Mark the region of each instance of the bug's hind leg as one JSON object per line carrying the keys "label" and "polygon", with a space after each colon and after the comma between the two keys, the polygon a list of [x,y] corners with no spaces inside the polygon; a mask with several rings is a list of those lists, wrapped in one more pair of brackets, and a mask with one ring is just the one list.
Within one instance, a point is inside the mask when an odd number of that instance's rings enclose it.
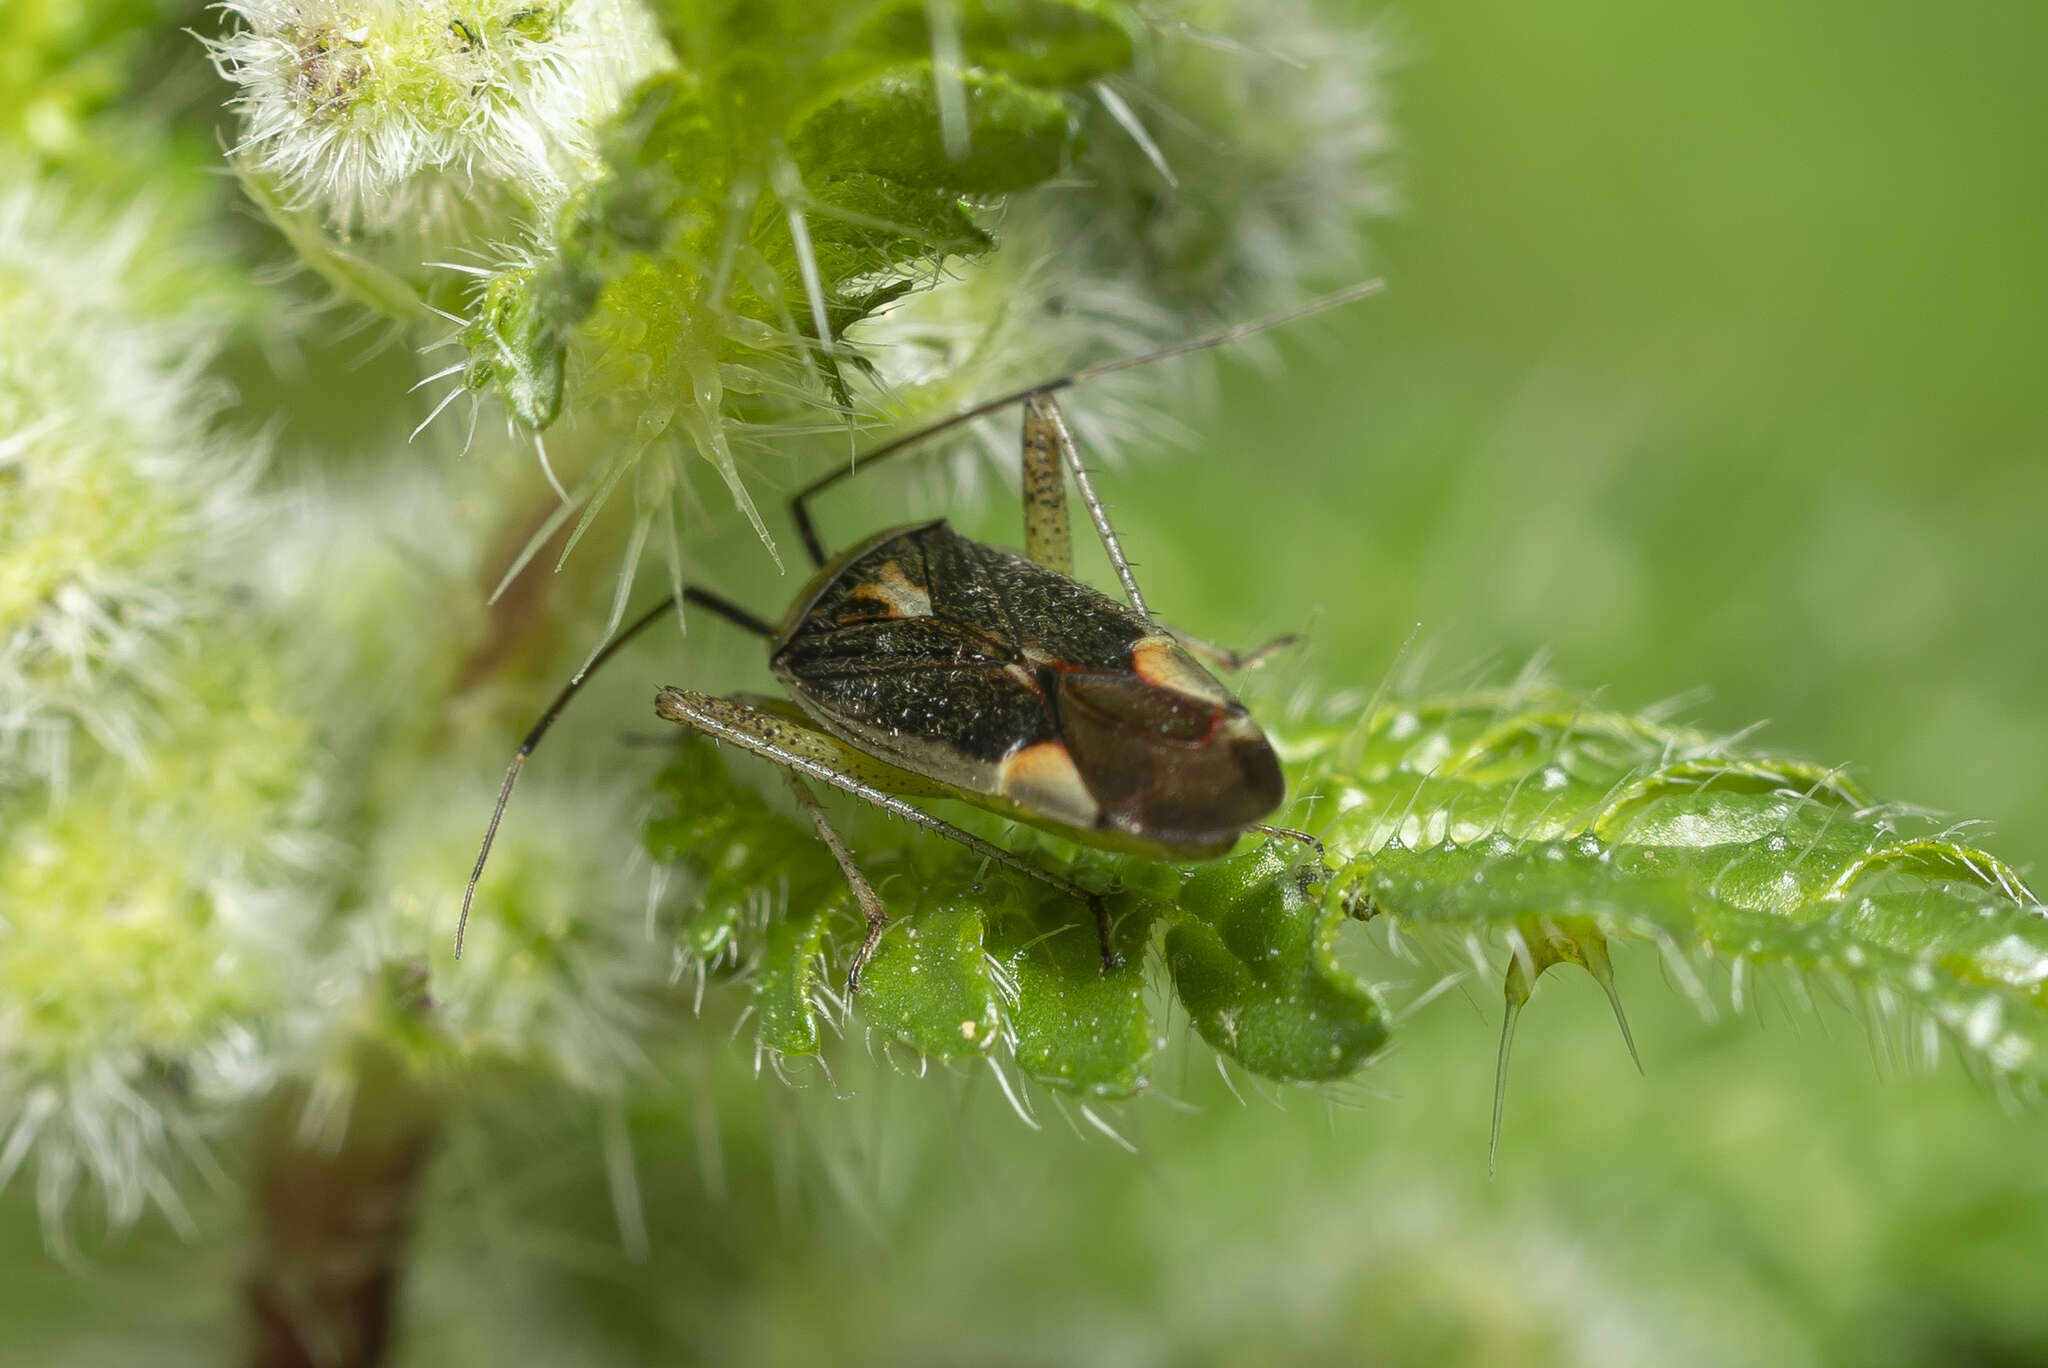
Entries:
{"label": "bug's hind leg", "polygon": [[1132,610],[1143,616],[1150,616],[1130,564],[1059,407],[1049,391],[1031,395],[1024,401],[1023,472],[1027,552],[1033,560],[1063,574],[1071,574],[1071,537],[1062,474],[1070,475]]}
{"label": "bug's hind leg", "polygon": [[[790,498],[790,514],[814,563],[822,566],[828,558],[809,511],[809,501],[855,473],[943,433],[1023,401],[1049,407],[1052,394],[1092,379],[1219,346],[1379,292],[1385,283],[1378,279],[1359,282],[1281,312],[1171,344],[1146,353],[1101,362],[969,405],[921,428],[890,439],[879,446],[856,454],[851,461],[814,479]],[[1134,609],[1146,613],[1123,554],[1076,452],[1070,458],[1076,481]],[[1074,449],[1069,435],[1062,456]]]}
{"label": "bug's hind leg", "polygon": [[[1072,574],[1072,535],[1064,482],[1070,474],[1131,607],[1142,616],[1151,616],[1121,544],[1063,415],[1049,391],[1027,397],[1023,411],[1021,484],[1026,553],[1035,562],[1066,576]],[[1273,655],[1299,642],[1300,636],[1288,633],[1250,651],[1233,650],[1168,628],[1177,641],[1210,666],[1230,673],[1259,667]]]}
{"label": "bug's hind leg", "polygon": [[[865,755],[796,719],[734,700],[668,686],[657,693],[656,710],[660,716],[771,761],[795,779],[807,779],[835,788],[964,846],[991,861],[1062,892],[1088,906],[1096,919],[1105,972],[1122,965],[1112,946],[1108,907],[1098,894],[922,810],[899,795],[949,796],[950,789]],[[886,912],[834,831],[813,817],[851,883],[870,925],[849,981],[849,990],[858,988],[858,976],[886,924]]]}
{"label": "bug's hind leg", "polygon": [[1025,402],[1023,413],[1021,476],[1020,481],[1026,553],[1033,562],[1062,575],[1072,575],[1071,523],[1067,505],[1061,439],[1065,434],[1064,422],[1049,396],[1035,395]]}

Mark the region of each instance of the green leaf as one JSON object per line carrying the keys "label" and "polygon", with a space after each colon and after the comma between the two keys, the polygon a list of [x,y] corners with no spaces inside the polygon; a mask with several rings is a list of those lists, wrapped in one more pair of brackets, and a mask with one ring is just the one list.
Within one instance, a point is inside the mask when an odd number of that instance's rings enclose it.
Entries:
{"label": "green leaf", "polygon": [[804,1056],[818,1054],[821,1045],[817,1001],[824,970],[823,944],[829,920],[826,910],[820,909],[773,919],[766,930],[764,951],[754,977],[752,1001],[757,1021],[757,1038],[761,1046],[782,1056]]}
{"label": "green leaf", "polygon": [[822,1045],[817,1012],[826,972],[825,938],[835,921],[845,918],[852,901],[835,863],[817,842],[801,840],[792,823],[752,790],[734,781],[709,742],[684,745],[657,781],[664,804],[648,822],[643,840],[656,862],[687,865],[693,881],[687,909],[674,929],[678,958],[705,971],[751,971],[757,1039],[762,1047],[783,1055],[814,1055]]}
{"label": "green leaf", "polygon": [[[2048,917],[2010,868],[1900,808],[1872,804],[1840,773],[1545,690],[1385,704],[1347,725],[1283,739],[1298,768],[1292,791],[1316,795],[1303,822],[1327,843],[1328,880],[1293,842],[1266,843],[1191,870],[1095,855],[1079,870],[1050,860],[1047,867],[1110,892],[1123,968],[1104,972],[1091,919],[1080,904],[918,832],[856,850],[884,894],[891,920],[854,1007],[872,1026],[934,1058],[983,1057],[1000,1044],[1030,1081],[1090,1097],[1124,1097],[1146,1086],[1158,1027],[1145,1000],[1145,953],[1157,942],[1175,995],[1207,1042],[1258,1075],[1291,1082],[1341,1079],[1375,1057],[1391,1029],[1377,990],[1339,943],[1348,918],[1384,919],[1479,951],[1490,941],[1511,951],[1506,993],[1516,1007],[1551,964],[1581,964],[1615,992],[1606,943],[1644,941],[1664,951],[1669,980],[1708,1010],[1724,995],[1740,1006],[1761,974],[1822,988],[1921,1023],[1923,1046],[1944,1029],[1967,1055],[2002,1073],[2048,1073]],[[815,1017],[824,973],[840,977],[863,928],[832,862],[808,830],[735,783],[701,743],[685,747],[663,784],[677,806],[649,826],[650,851],[696,870],[700,900],[677,930],[687,953],[757,964],[763,1044],[790,1054],[819,1049]]]}
{"label": "green leaf", "polygon": [[[571,373],[567,351],[581,337],[604,372],[597,389],[615,403],[638,397],[658,416],[635,420],[644,439],[680,422],[680,433],[736,480],[711,431],[722,430],[725,395],[716,378],[720,364],[785,352],[785,391],[812,386],[802,353],[817,339],[819,313],[836,333],[907,286],[912,269],[950,255],[975,255],[992,243],[964,203],[1044,183],[1067,166],[1078,131],[1068,98],[1089,81],[1128,65],[1133,50],[1121,7],[1073,2],[961,6],[969,65],[946,79],[956,81],[963,145],[949,148],[942,102],[920,4],[814,5],[755,0],[742,5],[670,0],[655,9],[680,64],[645,81],[603,142],[607,173],[562,213],[551,248],[534,264],[509,270],[489,285],[468,331],[472,388],[497,387],[521,421],[545,427],[559,415]],[[674,414],[679,398],[694,419]]]}
{"label": "green leaf", "polygon": [[988,954],[1001,966],[1006,992],[1007,1022],[1016,1064],[1030,1081],[1086,1097],[1121,1098],[1142,1090],[1148,1084],[1154,1028],[1145,997],[1145,954],[1159,907],[1150,898],[1126,897],[1112,900],[1113,940],[1123,966],[1108,972],[1103,971],[1096,929],[1086,909],[1056,891],[1006,879],[1006,890],[1017,895],[1005,900],[987,939]]}
{"label": "green leaf", "polygon": [[1335,813],[1319,828],[1353,906],[1421,928],[1494,931],[1516,943],[1581,924],[1612,940],[1642,940],[1663,949],[1671,981],[1706,1009],[1716,1004],[1712,975],[1725,976],[1727,995],[1740,1007],[1759,972],[1789,971],[1797,984],[1813,979],[1884,1012],[1905,1008],[1947,1031],[1963,1051],[2002,1072],[2048,1073],[2048,917],[2013,869],[1903,807],[1872,805],[1839,772],[1747,750],[1739,742],[1599,708],[1554,692],[1527,691],[1382,706],[1346,730],[1305,741],[1311,759],[1302,787]]}
{"label": "green leaf", "polygon": [[1317,1081],[1346,1077],[1382,1047],[1389,1034],[1386,1015],[1373,986],[1338,963],[1335,940],[1345,918],[1309,895],[1304,883],[1317,872],[1299,863],[1299,850],[1276,842],[1190,876],[1182,887],[1181,914],[1166,936],[1165,955],[1178,994],[1206,1041],[1260,1075],[1283,1080]]}
{"label": "green leaf", "polygon": [[513,416],[530,427],[546,427],[558,417],[564,388],[564,356],[569,336],[562,323],[575,309],[562,301],[575,298],[575,282],[583,278],[558,263],[548,269],[520,268],[504,272],[486,283],[460,336],[470,358],[464,385],[475,391],[495,386]]}
{"label": "green leaf", "polygon": [[951,157],[944,146],[942,113],[929,61],[904,63],[847,92],[808,115],[792,133],[789,147],[810,184],[848,174],[868,174],[909,187],[949,190],[954,195],[988,195],[1024,189],[1059,172],[1074,131],[1074,119],[1059,92],[1032,88],[1001,73],[971,70],[960,75],[970,139],[965,155]]}
{"label": "green leaf", "polygon": [[[1145,998],[1145,960],[1156,924],[1172,921],[1165,945],[1176,988],[1203,1035],[1254,1071],[1278,1079],[1325,1079],[1350,1073],[1385,1042],[1386,1017],[1371,986],[1336,962],[1334,940],[1343,918],[1304,892],[1311,873],[1292,844],[1261,848],[1186,875],[1170,868],[1138,866],[1131,871],[1134,888],[1112,899],[1113,936],[1123,964],[1105,971],[1091,914],[1079,902],[919,834],[906,870],[891,869],[887,850],[859,851],[859,858],[886,898],[891,922],[864,974],[856,1010],[875,1028],[933,1059],[978,1058],[1002,1044],[1026,1079],[1089,1098],[1127,1097],[1147,1086],[1157,1027]],[[708,743],[686,744],[659,782],[667,803],[648,824],[647,847],[657,862],[684,865],[695,886],[676,931],[681,953],[717,969],[751,964],[759,1043],[781,1054],[815,1054],[822,1042],[816,1018],[827,972],[839,981],[864,929],[837,869],[810,831],[731,778]]]}
{"label": "green leaf", "polygon": [[979,908],[949,899],[935,905],[926,897],[916,913],[888,930],[865,973],[858,1002],[864,1017],[924,1054],[939,1058],[974,1057],[989,1051],[1001,1026],[998,1001],[984,954],[985,924]]}
{"label": "green leaf", "polygon": [[[830,324],[836,334],[911,286],[888,277],[900,262],[925,254],[973,254],[987,249],[993,241],[961,199],[951,191],[908,186],[868,173],[852,173],[813,185],[809,237],[811,251],[824,278],[845,282],[827,303]],[[800,294],[802,269],[796,249],[786,233],[779,232],[781,210],[771,202],[757,204],[753,233],[772,284],[765,290],[742,285],[733,296],[740,307],[763,308],[765,300]],[[856,284],[864,279],[878,283],[865,289]]]}
{"label": "green leaf", "polygon": [[[952,7],[964,64],[1007,74],[1041,86],[1073,86],[1131,65],[1138,26],[1128,6],[1082,0],[990,0],[986,3],[961,3]],[[925,0],[903,0],[882,9],[863,30],[858,45],[905,59],[928,58],[936,46],[931,24],[932,8]]]}

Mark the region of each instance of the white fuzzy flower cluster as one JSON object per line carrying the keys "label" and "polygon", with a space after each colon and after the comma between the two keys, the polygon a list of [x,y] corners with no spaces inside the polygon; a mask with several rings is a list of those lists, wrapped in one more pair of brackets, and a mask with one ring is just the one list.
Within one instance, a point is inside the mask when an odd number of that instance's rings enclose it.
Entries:
{"label": "white fuzzy flower cluster", "polygon": [[241,90],[232,103],[245,124],[237,152],[295,208],[317,211],[338,231],[426,235],[484,212],[487,228],[545,213],[596,168],[592,133],[632,84],[664,59],[666,48],[634,0],[229,0],[222,7],[241,22],[237,31],[210,44],[215,64]]}
{"label": "white fuzzy flower cluster", "polygon": [[[86,1203],[118,1230],[152,1210],[185,1229],[184,1183],[280,1080],[317,1077],[326,1123],[345,1122],[361,1023],[385,1007],[389,974],[445,939],[501,754],[497,736],[450,781],[426,782],[423,753],[479,621],[459,611],[437,632],[435,608],[472,585],[479,551],[439,474],[398,461],[387,471],[264,488],[261,446],[234,435],[208,365],[229,333],[189,229],[137,205],[115,213],[71,203],[26,172],[0,194],[0,1188],[31,1191],[53,1250],[66,1252]],[[633,822],[613,795],[559,795],[545,833],[500,858],[464,973],[436,992],[437,1038],[463,1051],[551,1070],[594,1092],[613,1087],[635,1065],[645,1003],[660,996],[669,971],[641,939]],[[523,797],[544,813],[552,797],[544,781]]]}
{"label": "white fuzzy flower cluster", "polygon": [[192,257],[161,218],[135,206],[115,216],[65,205],[25,174],[0,199],[0,1188],[27,1170],[53,1240],[63,1240],[65,1209],[82,1189],[99,1193],[111,1224],[126,1224],[151,1204],[179,1220],[172,1158],[203,1143],[208,1119],[267,1080],[275,1024],[295,998],[285,981],[320,910],[317,875],[332,865],[325,758],[312,723],[291,704],[302,683],[274,640],[275,621],[241,577],[241,559],[266,507],[254,483],[260,451],[214,429],[219,398],[203,370],[221,334]]}
{"label": "white fuzzy flower cluster", "polygon": [[217,341],[203,314],[166,314],[143,303],[169,286],[171,267],[151,242],[152,218],[135,209],[111,221],[56,210],[49,196],[24,184],[0,196],[0,440],[0,789],[40,780],[61,793],[79,731],[132,766],[142,763],[154,701],[165,693],[165,638],[219,606],[219,593],[205,584],[233,529],[251,516],[249,454],[217,443],[206,430],[217,397],[198,378]]}

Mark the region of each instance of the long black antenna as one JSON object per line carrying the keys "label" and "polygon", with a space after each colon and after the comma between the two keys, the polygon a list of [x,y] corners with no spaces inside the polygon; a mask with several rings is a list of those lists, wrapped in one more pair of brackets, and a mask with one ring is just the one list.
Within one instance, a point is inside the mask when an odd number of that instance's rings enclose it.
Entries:
{"label": "long black antenna", "polygon": [[1096,378],[1215,347],[1380,293],[1386,287],[1384,279],[1375,278],[1334,291],[1283,311],[1137,355],[1102,362],[979,402],[965,409],[857,455],[849,463],[827,472],[792,498],[792,513],[806,546],[816,563],[823,564],[826,557],[810,518],[806,501],[856,472],[937,435],[1019,403],[1035,395],[1057,392]]}
{"label": "long black antenna", "polygon": [[[461,959],[466,927],[475,893],[515,784],[525,762],[578,691],[609,658],[676,606],[677,596],[672,594],[644,613],[604,645],[581,672],[570,680],[558,693],[522,741],[509,766],[464,895],[454,942],[454,958]],[[681,594],[683,601],[700,606],[763,638],[773,634],[771,625],[726,599],[694,587],[686,587]]]}

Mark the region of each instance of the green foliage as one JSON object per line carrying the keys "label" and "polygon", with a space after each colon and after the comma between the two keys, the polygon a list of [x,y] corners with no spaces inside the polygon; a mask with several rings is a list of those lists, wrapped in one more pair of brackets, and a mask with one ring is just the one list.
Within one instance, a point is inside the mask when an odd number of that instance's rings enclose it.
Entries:
{"label": "green foliage", "polygon": [[[0,1136],[0,1362],[214,1362],[249,1308],[329,1356],[390,1324],[396,1363],[867,1360],[1477,1363],[2030,1362],[2043,1358],[2044,1109],[1996,1106],[2040,1078],[2042,918],[1987,846],[2039,865],[2043,546],[2031,279],[2041,229],[2023,176],[2043,25],[2026,5],[1939,27],[1834,7],[1424,6],[1383,33],[1307,0],[669,5],[665,33],[638,0],[0,0]],[[1109,896],[1126,968],[1106,976],[1081,908],[843,801],[834,809],[896,919],[857,999],[839,997],[859,912],[772,771],[686,748],[644,859],[649,682],[759,686],[758,662],[717,627],[638,648],[582,696],[526,771],[457,964],[447,939],[506,751],[598,634],[609,587],[580,561],[481,599],[534,528],[572,526],[496,408],[562,411],[543,455],[569,487],[653,514],[682,573],[765,613],[788,600],[698,454],[723,449],[757,489],[833,467],[855,426],[912,425],[1012,386],[1255,315],[1361,273],[1360,212],[1387,204],[1386,48],[1417,181],[1383,303],[1276,339],[1277,368],[1131,374],[1074,396],[1107,495],[1167,620],[1232,640],[1314,622],[1318,680],[1376,678],[1403,637],[1512,658],[1545,643],[1622,698],[1711,683],[1723,720],[1770,714],[1793,744],[1869,763],[1856,778],[2003,822],[2005,843],[1871,804],[1838,774],[1540,690],[1397,703],[1282,731],[1300,825],[1330,840],[1322,879],[1296,845],[1259,846],[1196,870],[1115,861],[974,821]],[[832,538],[942,512],[999,541],[1015,534],[958,487],[1008,417],[833,496]],[[1592,983],[1550,975],[1516,1046],[1521,1077],[1500,1181],[1483,1164],[1491,1032],[1554,962],[1618,979],[1650,1070],[1630,1077]],[[996,1088],[1045,1119],[1147,1091],[1113,1118],[1144,1158],[1013,1124]],[[446,312],[526,347],[469,392]],[[598,519],[582,545],[634,565],[647,529]],[[1174,426],[1203,436],[1199,458],[1164,466],[1149,439]],[[443,397],[475,405],[407,449],[404,434]],[[1974,1069],[1918,1070],[1946,1033]],[[1830,1039],[1842,1003],[1875,1028]]]}
{"label": "green foliage", "polygon": [[68,159],[88,150],[86,122],[118,99],[132,74],[129,67],[150,29],[193,8],[179,0],[11,0],[0,12],[0,135],[19,140],[43,157]]}
{"label": "green foliage", "polygon": [[1736,741],[1596,707],[1582,699],[1539,690],[1380,706],[1345,731],[1317,739],[1304,784],[1327,807],[1316,828],[1328,843],[1342,893],[1411,927],[1504,935],[1520,957],[1558,931],[1646,941],[1664,950],[1673,983],[1706,1010],[1713,1005],[1703,968],[1722,966],[1733,1007],[1743,1008],[1759,974],[1836,989],[1847,999],[1943,1028],[1964,1052],[1997,1072],[2041,1076],[2048,1054],[2048,913],[2009,867],[1900,805],[1873,805],[1838,771],[1753,751]]}
{"label": "green foliage", "polygon": [[1028,188],[1057,174],[1072,156],[1077,123],[1064,93],[1130,63],[1131,38],[1113,12],[1085,4],[963,5],[962,68],[935,69],[924,4],[893,0],[824,9],[805,3],[705,4],[674,0],[660,9],[661,25],[680,65],[643,83],[603,144],[608,174],[568,209],[552,254],[493,283],[464,338],[472,354],[470,386],[496,386],[521,421],[545,428],[562,410],[565,351],[595,308],[591,347],[649,396],[684,394],[699,412],[689,428],[705,457],[729,471],[717,433],[727,364],[775,367],[776,351],[827,341],[904,288],[912,268],[987,249],[991,241],[969,212],[968,201]]}
{"label": "green foliage", "polygon": [[[1157,939],[1177,1000],[1208,1043],[1256,1074],[1288,1082],[1344,1078],[1372,1059],[1389,1037],[1388,1012],[1342,942],[1347,918],[1383,921],[1426,942],[1468,947],[1484,973],[1505,944],[1511,1008],[1551,964],[1579,963],[1608,985],[1607,942],[1637,940],[1663,950],[1672,982],[1706,1012],[1717,1007],[1716,970],[1738,1012],[1764,978],[1803,994],[1816,986],[1872,1008],[1874,1028],[1910,1023],[1917,1049],[1933,1053],[1937,1028],[1995,1073],[2040,1078],[2048,1051],[2048,916],[2010,868],[1895,806],[1873,805],[1840,773],[1545,689],[1384,703],[1342,728],[1307,729],[1289,738],[1306,825],[1327,843],[1326,874],[1287,841],[1262,844],[1214,864],[1178,870],[1093,857],[1076,877],[1126,887],[1112,898],[1125,966],[1104,972],[1084,907],[918,834],[912,848],[860,851],[893,917],[854,1007],[871,1027],[932,1059],[981,1058],[1001,1044],[1030,1081],[1091,1096],[1126,1096],[1146,1086],[1157,1028],[1143,1005],[1143,952]],[[706,743],[691,742],[663,777],[669,801],[647,834],[655,858],[692,867],[703,897],[681,929],[683,953],[714,967],[751,969],[761,1046],[782,1056],[822,1050],[819,1014],[845,1006],[833,993],[861,927],[831,858],[807,831],[725,774]]]}
{"label": "green foliage", "polygon": [[[1261,1075],[1294,1081],[1341,1077],[1384,1043],[1386,1018],[1375,991],[1335,962],[1331,941],[1342,914],[1325,911],[1305,889],[1310,876],[1293,845],[1264,848],[1190,873],[1133,865],[1130,886],[1109,901],[1122,967],[1105,972],[1091,916],[1071,898],[920,835],[911,849],[862,851],[862,864],[889,906],[892,923],[865,974],[855,1009],[875,1030],[930,1059],[978,1060],[1001,1050],[1030,1082],[1087,1097],[1116,1098],[1139,1092],[1149,1083],[1159,1025],[1145,1001],[1146,953],[1160,924],[1176,991],[1200,1031],[1220,1049]],[[710,968],[738,969],[751,982],[759,1045],[779,1055],[816,1055],[825,1043],[817,1018],[846,1006],[836,994],[863,929],[837,867],[813,834],[728,775],[708,742],[690,742],[662,777],[667,802],[647,830],[655,859],[687,864],[703,894],[680,928],[683,954]],[[1083,877],[1108,878],[1111,863],[1097,859]],[[720,929],[705,935],[707,914]]]}
{"label": "green foliage", "polygon": [[1188,876],[1180,894],[1185,916],[1176,919],[1165,940],[1165,955],[1179,993],[1205,1039],[1258,1074],[1281,1079],[1317,1081],[1344,1077],[1368,1060],[1386,1040],[1387,1024],[1375,990],[1338,961],[1336,940],[1344,915],[1309,898],[1306,886],[1321,871],[1290,867],[1301,853],[1286,843],[1280,843]]}

